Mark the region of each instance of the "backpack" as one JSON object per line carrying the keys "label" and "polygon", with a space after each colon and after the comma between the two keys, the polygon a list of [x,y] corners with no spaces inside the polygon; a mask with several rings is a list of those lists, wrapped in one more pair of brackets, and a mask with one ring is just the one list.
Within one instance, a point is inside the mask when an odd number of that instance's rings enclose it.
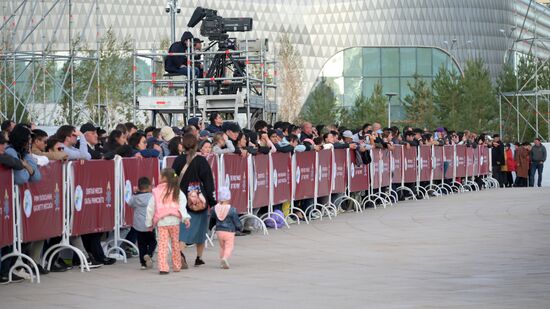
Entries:
{"label": "backpack", "polygon": [[265,220],[265,225],[269,228],[278,228],[278,229],[283,227],[285,223],[284,222],[284,214],[280,209],[279,211],[278,209],[273,211],[275,212],[269,215],[270,220]]}

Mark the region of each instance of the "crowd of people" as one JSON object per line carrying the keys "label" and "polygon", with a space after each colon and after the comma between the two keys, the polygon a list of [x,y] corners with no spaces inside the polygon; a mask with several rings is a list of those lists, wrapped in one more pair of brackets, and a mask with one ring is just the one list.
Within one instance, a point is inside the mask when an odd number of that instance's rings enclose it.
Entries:
{"label": "crowd of people", "polygon": [[[159,128],[151,126],[142,130],[132,123],[119,124],[109,132],[90,123],[83,124],[80,128],[63,124],[52,136],[30,124],[18,124],[8,120],[1,123],[0,146],[0,164],[14,170],[14,183],[18,185],[41,180],[40,167],[52,161],[83,160],[110,160],[117,156],[143,158],[177,156],[172,166],[162,170],[161,184],[152,189],[150,179],[139,179],[139,190],[128,204],[135,209],[133,227],[125,238],[139,246],[141,269],[151,268],[153,253],[157,245],[157,238],[150,228],[156,225],[158,233],[160,274],[168,273],[166,258],[168,243],[172,244],[173,271],[188,267],[184,252],[186,245],[195,244],[197,254],[194,266],[204,265],[202,257],[207,230],[217,224],[221,247],[220,258],[222,268],[229,268],[228,260],[233,246],[233,236],[242,229],[231,206],[228,192],[218,192],[216,201],[213,176],[206,157],[212,154],[232,154],[242,156],[280,152],[287,153],[349,148],[357,154],[357,164],[368,164],[371,160],[369,150],[379,148],[393,150],[397,144],[408,148],[422,146],[465,145],[469,147],[488,146],[492,153],[493,175],[502,186],[534,186],[535,173],[539,173],[537,185],[541,186],[543,165],[547,157],[546,149],[538,138],[533,142],[512,145],[503,143],[498,135],[478,134],[469,131],[457,132],[441,127],[434,130],[406,127],[402,131],[396,126],[383,128],[380,123],[366,124],[355,130],[333,125],[313,125],[307,121],[297,125],[286,122],[278,122],[272,125],[262,120],[257,121],[251,130],[241,128],[238,123],[224,120],[221,113],[212,112],[208,124],[201,118],[190,118],[184,128],[165,126]],[[93,233],[71,238],[71,244],[82,250],[92,268],[115,264],[116,260],[106,256],[102,242],[107,237],[106,233]],[[40,265],[42,254],[47,248],[60,242],[58,238],[24,244],[24,251],[38,264],[41,275],[49,272]],[[56,256],[50,271],[62,272],[80,264],[77,256],[71,262]],[[1,264],[0,283],[8,282],[8,272],[14,260],[7,259]],[[26,275],[24,271],[16,271],[12,281],[22,281]],[[311,204],[311,200],[294,202],[304,210]],[[128,256],[137,255],[130,245],[124,247]],[[10,246],[1,249],[2,256],[12,251]],[[304,212],[297,212],[296,216],[302,220]]]}

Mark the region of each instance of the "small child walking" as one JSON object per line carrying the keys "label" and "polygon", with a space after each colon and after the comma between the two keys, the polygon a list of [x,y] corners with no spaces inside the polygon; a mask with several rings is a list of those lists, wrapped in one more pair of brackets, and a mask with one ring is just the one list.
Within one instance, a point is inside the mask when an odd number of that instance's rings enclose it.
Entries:
{"label": "small child walking", "polygon": [[128,202],[129,207],[133,209],[133,223],[132,227],[137,231],[137,238],[141,268],[143,270],[152,268],[153,264],[152,258],[157,245],[156,236],[154,230],[146,226],[146,220],[148,204],[152,197],[150,180],[146,177],[141,177],[138,181],[138,190]]}
{"label": "small child walking", "polygon": [[182,265],[179,242],[179,228],[180,222],[184,222],[186,228],[190,228],[190,217],[186,210],[187,201],[185,196],[180,190],[178,182],[178,177],[172,168],[164,168],[160,174],[161,176],[159,185],[152,191],[152,196],[148,204],[147,208],[146,227],[157,227],[158,235],[158,266],[160,275],[167,275],[169,272],[169,265],[167,261],[168,249],[169,241],[171,244],[173,272],[179,272]]}
{"label": "small child walking", "polygon": [[211,215],[216,221],[216,232],[220,246],[220,264],[222,269],[229,269],[230,267],[228,259],[230,257],[234,247],[235,233],[237,230],[241,231],[243,227],[239,219],[236,209],[230,205],[231,195],[229,188],[225,187],[221,187],[218,191],[218,203],[211,211]]}

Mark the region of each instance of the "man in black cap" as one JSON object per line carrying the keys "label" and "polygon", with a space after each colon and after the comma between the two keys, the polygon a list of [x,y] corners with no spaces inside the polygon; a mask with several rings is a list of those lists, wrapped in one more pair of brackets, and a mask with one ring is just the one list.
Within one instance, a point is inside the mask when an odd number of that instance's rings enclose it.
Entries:
{"label": "man in black cap", "polygon": [[[188,67],[187,69],[188,61],[187,56],[183,55],[171,55],[165,57],[165,71],[169,73],[186,75],[187,77],[188,71]],[[188,45],[193,39],[193,35],[187,31],[183,33],[180,42],[174,42],[170,47],[168,53],[186,53],[189,45]],[[195,77],[200,75],[199,68],[195,67]]]}
{"label": "man in black cap", "polygon": [[238,123],[234,122],[224,122],[222,126],[222,129],[224,133],[228,136],[228,140],[225,142],[227,143],[231,142],[234,146],[235,149],[234,154],[238,154],[244,156],[242,157],[246,156],[247,152],[246,150],[241,150],[238,146],[238,139],[240,132],[241,134],[241,129]]}
{"label": "man in black cap", "polygon": [[80,131],[83,135],[88,147],[88,151],[90,154],[92,159],[96,160],[99,159],[103,159],[103,154],[100,148],[97,147],[99,141],[97,132],[97,128],[91,123],[86,123],[80,127]]}

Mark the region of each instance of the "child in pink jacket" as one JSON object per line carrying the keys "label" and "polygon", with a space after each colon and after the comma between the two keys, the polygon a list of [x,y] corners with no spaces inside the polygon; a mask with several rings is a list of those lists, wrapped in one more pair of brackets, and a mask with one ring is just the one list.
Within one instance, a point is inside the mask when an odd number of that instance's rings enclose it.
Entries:
{"label": "child in pink jacket", "polygon": [[184,222],[187,229],[190,225],[190,217],[186,210],[187,201],[185,195],[180,191],[178,177],[172,168],[166,168],[161,171],[161,176],[159,185],[152,191],[152,197],[149,201],[147,208],[146,225],[148,227],[157,226],[158,236],[158,260],[159,274],[164,275],[169,274],[169,265],[167,261],[168,249],[168,243],[171,242],[172,252],[172,264],[174,272],[179,272],[182,265],[179,242],[179,234],[180,222]]}

